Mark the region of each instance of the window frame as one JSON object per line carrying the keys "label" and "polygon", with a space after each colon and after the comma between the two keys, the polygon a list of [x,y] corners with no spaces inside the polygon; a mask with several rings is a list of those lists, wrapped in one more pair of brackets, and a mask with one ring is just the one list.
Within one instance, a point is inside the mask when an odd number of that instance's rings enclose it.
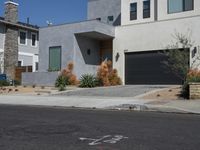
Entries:
{"label": "window frame", "polygon": [[185,10],[185,0],[182,0],[183,3],[182,8],[184,10],[175,12],[170,12],[169,6],[170,4],[170,0],[167,0],[167,7],[168,11],[167,9],[168,14],[172,14],[179,13],[183,12],[194,11],[194,0],[192,0],[192,9],[190,10]]}
{"label": "window frame", "polygon": [[[33,32],[31,32],[31,46],[33,47],[37,47],[38,45],[38,41],[37,40],[38,36],[37,38],[37,33]],[[32,35],[35,35],[35,45],[33,45],[33,40]]]}
{"label": "window frame", "polygon": [[[144,0],[143,3],[143,19],[146,19],[151,18],[151,0]],[[145,2],[149,2],[149,9],[144,9],[144,4]],[[149,16],[145,17],[144,13],[145,15],[145,11],[148,11],[149,12]]]}
{"label": "window frame", "polygon": [[[25,45],[26,47],[27,43],[28,37],[28,32],[29,31],[25,30],[20,29],[19,31],[18,42],[19,45]],[[20,33],[23,32],[26,34],[25,40],[25,44],[23,43],[21,43],[21,38]]]}
{"label": "window frame", "polygon": [[[138,12],[138,7],[137,9],[138,5],[137,2],[132,2],[132,4],[131,2],[129,6],[130,8],[129,12],[130,16],[130,21],[133,21],[138,19],[138,15],[137,17],[138,13],[137,10]],[[134,11],[131,10],[132,6],[131,8],[131,5],[136,5],[135,8],[136,6],[136,10]],[[132,16],[132,13],[135,13],[135,18],[133,20]]]}

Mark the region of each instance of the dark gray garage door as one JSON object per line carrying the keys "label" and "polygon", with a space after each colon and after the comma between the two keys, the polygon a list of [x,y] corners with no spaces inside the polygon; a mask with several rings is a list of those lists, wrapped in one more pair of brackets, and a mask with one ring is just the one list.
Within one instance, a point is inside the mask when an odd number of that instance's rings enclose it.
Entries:
{"label": "dark gray garage door", "polygon": [[172,72],[169,67],[168,67],[162,62],[167,60],[167,56],[159,51],[151,51],[149,52],[127,53],[125,55],[125,83],[128,84],[180,84],[182,83],[181,79],[180,79],[173,73]]}

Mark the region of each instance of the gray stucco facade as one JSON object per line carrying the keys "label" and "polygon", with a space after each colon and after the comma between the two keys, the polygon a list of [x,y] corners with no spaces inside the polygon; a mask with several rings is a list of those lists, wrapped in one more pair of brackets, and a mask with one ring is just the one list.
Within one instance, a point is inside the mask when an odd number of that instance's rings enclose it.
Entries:
{"label": "gray stucco facade", "polygon": [[[115,37],[114,27],[110,25],[101,22],[97,20],[91,20],[89,21],[80,22],[69,24],[63,24],[63,25],[40,28],[40,40],[39,63],[39,73],[32,74],[32,80],[30,80],[31,74],[23,74],[23,84],[28,84],[28,82],[31,84],[37,84],[41,83],[45,84],[44,80],[47,80],[44,78],[52,78],[52,72],[46,73],[49,69],[49,48],[52,47],[57,47],[57,46],[61,47],[61,69],[64,69],[69,62],[74,62],[74,72],[77,76],[79,78],[84,74],[88,73],[95,74],[100,63],[100,41],[105,40],[111,40]],[[90,54],[87,53],[88,50],[90,50]],[[58,77],[58,73],[53,73],[56,74]],[[49,85],[49,83],[46,84]]]}
{"label": "gray stucco facade", "polygon": [[[100,18],[102,22],[114,25],[115,26],[121,25],[121,0],[88,0],[88,13],[87,18],[88,20]],[[113,16],[113,21],[109,21],[108,18],[109,16]]]}
{"label": "gray stucco facade", "polygon": [[22,73],[22,80],[23,78],[22,83],[24,85],[34,85],[49,86],[53,86],[55,83],[56,79],[58,76],[58,72],[34,72],[32,73]]}
{"label": "gray stucco facade", "polygon": [[[48,62],[49,54],[49,49],[50,47],[61,46],[62,52],[62,67],[60,68],[65,68],[68,62],[75,62],[75,69],[74,71],[78,74],[90,73],[94,72],[95,69],[96,71],[96,66],[99,65],[98,59],[99,47],[99,41],[103,39],[112,39],[114,36],[114,29],[112,26],[102,23],[97,20],[91,20],[93,21],[88,21],[77,23],[61,25],[62,26],[54,26],[40,29],[40,46],[39,57],[39,72],[44,72],[48,71],[49,67],[49,60]],[[88,49],[92,50],[91,51],[91,55],[86,54]]]}
{"label": "gray stucco facade", "polygon": [[[44,27],[39,30],[40,35],[39,56],[39,68],[38,73],[33,73],[31,78],[31,73],[23,73],[23,84],[43,84],[49,85],[49,83],[45,82],[46,78],[53,78],[52,75],[53,72],[46,73],[49,71],[49,51],[50,47],[61,47],[61,70],[64,69],[69,62],[74,62],[74,72],[79,79],[83,74],[95,74],[102,60],[101,54],[102,46],[101,48],[102,41],[112,41],[115,36],[115,29],[113,25],[121,25],[121,17],[120,13],[121,7],[121,0],[88,0],[88,14],[87,21],[78,22],[66,24]],[[107,23],[108,16],[113,16],[113,21]],[[53,74],[58,76],[58,72]],[[97,18],[101,18],[101,20],[97,20]],[[55,81],[50,83],[56,82]],[[106,57],[103,58],[106,59]]]}

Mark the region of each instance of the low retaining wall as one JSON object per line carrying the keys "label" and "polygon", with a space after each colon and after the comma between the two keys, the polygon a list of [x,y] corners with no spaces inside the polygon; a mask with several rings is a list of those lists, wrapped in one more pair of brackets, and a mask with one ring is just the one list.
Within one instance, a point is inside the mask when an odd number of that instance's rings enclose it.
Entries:
{"label": "low retaining wall", "polygon": [[59,74],[58,72],[33,72],[31,73],[22,73],[22,85],[30,85],[45,86],[54,86],[56,80]]}
{"label": "low retaining wall", "polygon": [[189,83],[189,93],[190,99],[200,99],[200,82],[198,83]]}

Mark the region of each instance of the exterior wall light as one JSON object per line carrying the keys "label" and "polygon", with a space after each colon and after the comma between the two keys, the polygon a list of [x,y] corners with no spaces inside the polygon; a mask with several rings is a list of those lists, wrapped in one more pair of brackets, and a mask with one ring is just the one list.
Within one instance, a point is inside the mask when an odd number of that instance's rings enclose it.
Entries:
{"label": "exterior wall light", "polygon": [[121,55],[117,52],[116,56],[115,57],[115,61],[117,62],[120,56]]}

